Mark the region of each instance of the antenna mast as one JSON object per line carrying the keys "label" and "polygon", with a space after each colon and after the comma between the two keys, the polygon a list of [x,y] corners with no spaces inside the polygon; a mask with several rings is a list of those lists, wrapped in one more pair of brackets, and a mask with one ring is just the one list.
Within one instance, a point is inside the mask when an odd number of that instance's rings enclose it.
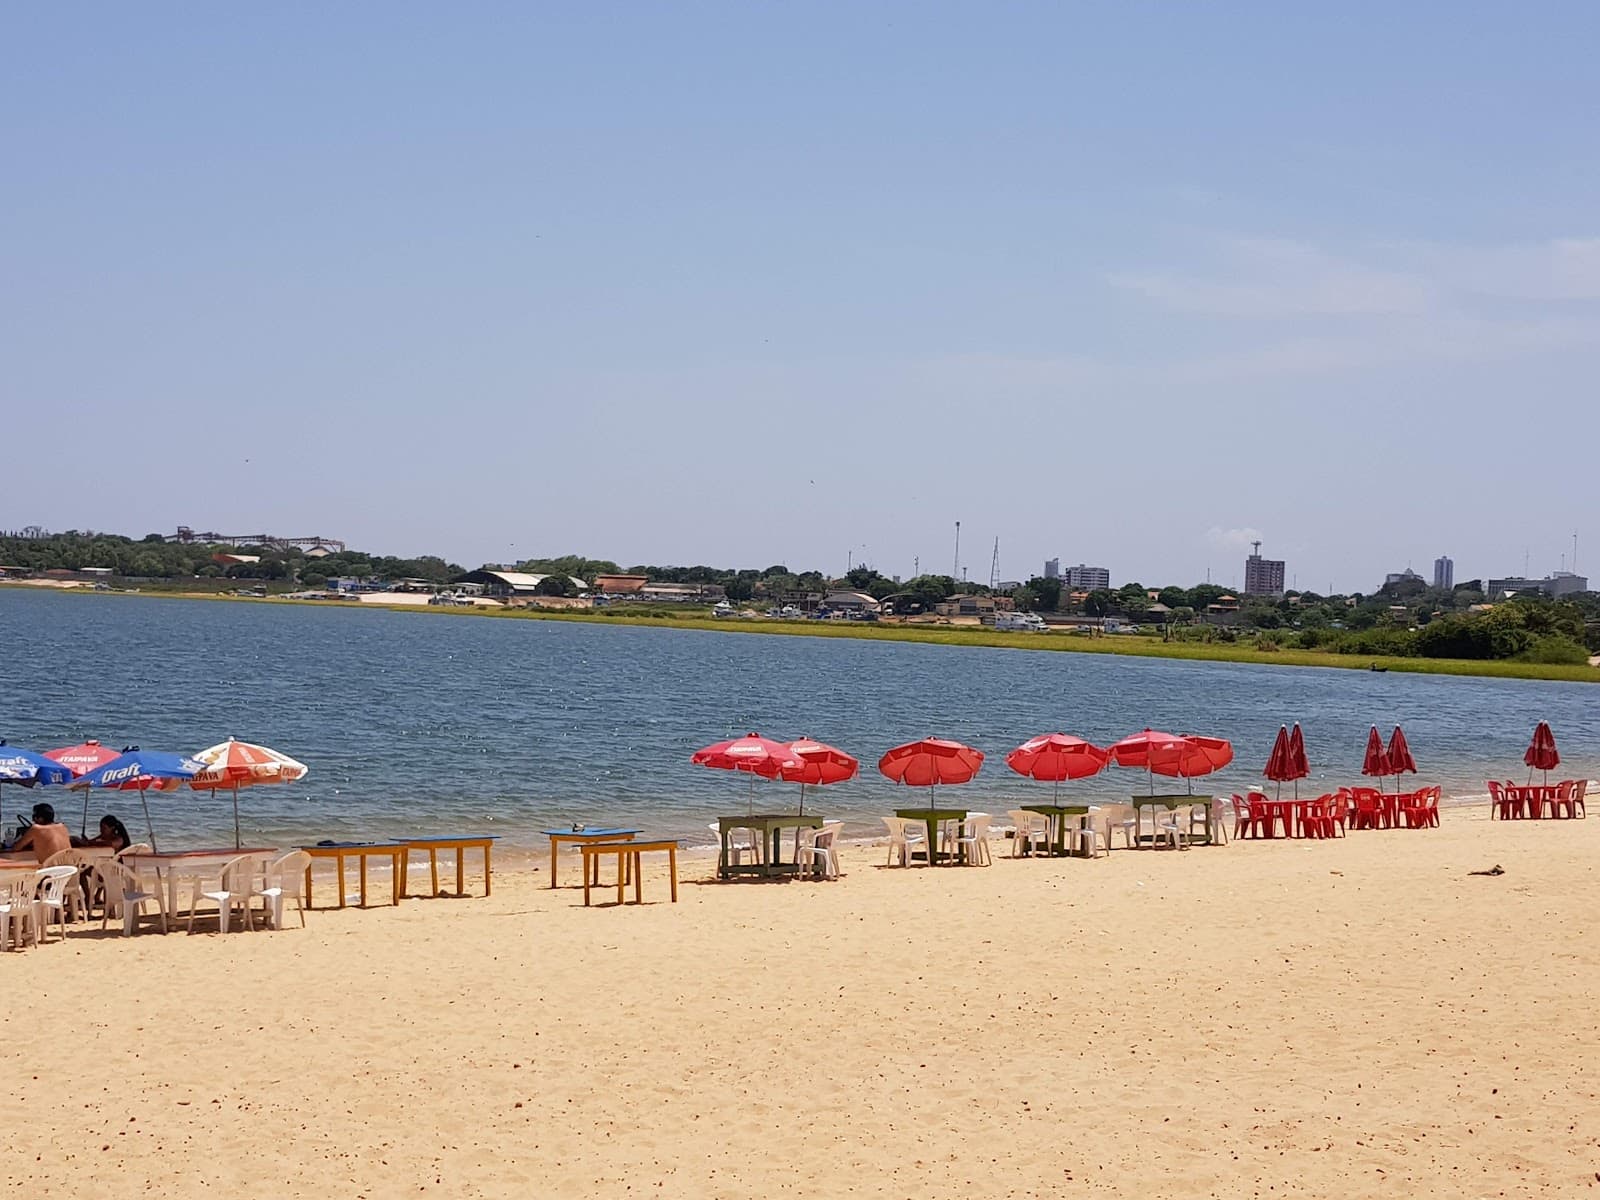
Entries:
{"label": "antenna mast", "polygon": [[954,557],[953,558],[952,578],[958,580],[961,575],[959,560],[960,521],[956,519],[955,524]]}
{"label": "antenna mast", "polygon": [[996,589],[999,572],[999,539],[997,535],[994,542],[994,546],[989,584],[991,590]]}

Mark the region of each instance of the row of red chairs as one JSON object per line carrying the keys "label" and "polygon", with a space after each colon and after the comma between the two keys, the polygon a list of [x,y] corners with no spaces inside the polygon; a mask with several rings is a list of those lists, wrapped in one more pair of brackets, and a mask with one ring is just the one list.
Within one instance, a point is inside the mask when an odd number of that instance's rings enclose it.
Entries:
{"label": "row of red chairs", "polygon": [[1586,817],[1585,798],[1587,780],[1567,780],[1554,785],[1519,786],[1510,781],[1502,782],[1490,780],[1487,785],[1491,800],[1491,817],[1504,820],[1519,819],[1581,819]]}
{"label": "row of red chairs", "polygon": [[1440,825],[1438,808],[1443,789],[1436,787],[1423,788],[1411,793],[1382,793],[1370,787],[1342,788],[1314,799],[1294,800],[1273,800],[1258,792],[1232,798],[1235,820],[1234,839],[1287,837],[1324,838],[1346,835],[1348,829],[1428,828]]}

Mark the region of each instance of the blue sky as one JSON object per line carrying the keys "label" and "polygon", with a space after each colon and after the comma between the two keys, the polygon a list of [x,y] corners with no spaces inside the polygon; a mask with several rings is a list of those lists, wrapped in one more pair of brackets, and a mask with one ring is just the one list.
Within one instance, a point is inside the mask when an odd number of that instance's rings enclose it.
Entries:
{"label": "blue sky", "polygon": [[996,535],[1003,578],[1036,574],[1046,556],[1111,566],[1114,581],[1238,583],[1245,542],[1258,535],[1302,588],[1370,589],[1385,572],[1452,554],[1458,576],[1558,568],[1578,531],[1580,568],[1600,552],[1592,456],[1600,434],[1600,165],[1594,5],[919,4],[44,6],[12,12],[0,51],[0,393],[11,454],[0,482],[0,525],[323,534],[387,553],[441,552],[467,563],[570,551],[633,561],[843,567],[865,559],[891,575],[950,566],[956,519],[971,578],[987,580]]}

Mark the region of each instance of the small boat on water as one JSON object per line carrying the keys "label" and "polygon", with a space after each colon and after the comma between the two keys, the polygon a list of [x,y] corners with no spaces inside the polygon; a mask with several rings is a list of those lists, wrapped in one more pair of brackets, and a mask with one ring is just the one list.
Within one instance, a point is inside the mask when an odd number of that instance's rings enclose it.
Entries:
{"label": "small boat on water", "polygon": [[1369,670],[1373,672],[1386,672],[1390,669],[1385,666],[1380,666],[1374,663],[1370,665]]}

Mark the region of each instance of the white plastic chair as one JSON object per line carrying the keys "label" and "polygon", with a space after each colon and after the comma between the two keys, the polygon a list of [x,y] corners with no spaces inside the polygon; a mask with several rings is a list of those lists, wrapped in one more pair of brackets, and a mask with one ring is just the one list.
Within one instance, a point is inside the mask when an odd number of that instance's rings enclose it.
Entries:
{"label": "white plastic chair", "polygon": [[882,817],[889,833],[888,857],[885,865],[893,866],[897,855],[902,868],[911,866],[913,849],[925,845],[925,822],[897,817]]}
{"label": "white plastic chair", "polygon": [[266,900],[272,929],[277,930],[282,928],[283,902],[288,896],[294,899],[302,927],[305,927],[304,910],[304,885],[305,873],[312,860],[310,855],[304,851],[296,850],[288,853],[266,866],[264,873],[265,886],[260,893]]}
{"label": "white plastic chair", "polygon": [[1137,810],[1132,804],[1114,803],[1101,805],[1098,808],[1103,824],[1108,854],[1113,847],[1112,837],[1119,831],[1124,837],[1124,849],[1138,849],[1137,841],[1139,821]]}
{"label": "white plastic chair", "polygon": [[40,867],[35,873],[32,900],[36,945],[38,929],[41,925],[47,935],[51,923],[49,911],[54,910],[56,923],[60,929],[62,939],[66,938],[66,923],[68,911],[81,901],[81,891],[76,902],[68,895],[68,887],[78,881],[78,867],[70,864]]}
{"label": "white plastic chair", "polygon": [[[727,843],[728,865],[741,865],[746,854],[750,855],[752,862],[758,864],[763,861],[761,841],[761,836],[757,830],[738,828],[729,831]],[[708,823],[708,829],[716,836],[720,847],[722,838],[721,826],[715,823]]]}
{"label": "white plastic chair", "polygon": [[1164,842],[1178,850],[1187,849],[1187,835],[1182,825],[1184,819],[1177,808],[1170,810],[1158,810],[1155,815],[1153,846],[1158,846]]}
{"label": "white plastic chair", "polygon": [[957,852],[964,851],[965,865],[984,866],[993,865],[988,842],[988,830],[993,818],[989,813],[970,814],[956,840]]}
{"label": "white plastic chair", "polygon": [[41,864],[45,867],[72,866],[77,870],[80,877],[79,886],[67,888],[63,894],[67,910],[67,919],[74,921],[87,918],[89,913],[90,897],[85,885],[92,879],[92,870],[97,859],[80,849],[70,848],[54,853]]}
{"label": "white plastic chair", "polygon": [[111,917],[118,914],[122,919],[124,936],[131,936],[135,931],[142,906],[152,901],[156,904],[163,934],[168,931],[168,918],[164,890],[157,886],[151,891],[142,890],[140,882],[131,870],[113,859],[106,859],[97,863],[94,868],[104,890],[105,900],[102,912],[102,931],[106,928]]}
{"label": "white plastic chair", "polygon": [[1045,814],[1020,809],[1008,811],[1007,815],[1013,824],[1014,830],[1012,849],[1012,858],[1033,854],[1037,850],[1048,853],[1051,839],[1050,818]]}
{"label": "white plastic chair", "polygon": [[1211,813],[1220,808],[1220,800],[1215,800],[1209,804],[1197,804],[1189,807],[1187,838],[1192,842],[1198,834],[1221,844],[1227,844],[1227,834],[1224,821],[1219,817],[1213,821]]}
{"label": "white plastic chair", "polygon": [[37,924],[35,919],[34,892],[36,880],[33,874],[22,875],[0,883],[0,951],[10,949],[14,944],[17,949],[22,948],[24,935],[29,935],[34,945],[38,944]]}
{"label": "white plastic chair", "polygon": [[251,899],[260,895],[260,860],[258,856],[244,855],[228,861],[214,874],[195,875],[190,880],[191,887],[187,930],[192,933],[200,899],[212,900],[217,906],[220,932],[225,934],[230,931],[232,910],[238,906],[247,928],[253,931],[254,910]]}
{"label": "white plastic chair", "polygon": [[1070,836],[1074,847],[1086,857],[1096,858],[1101,850],[1109,857],[1109,826],[1097,824],[1098,811],[1092,808],[1084,819],[1080,827],[1071,831]]}
{"label": "white plastic chair", "polygon": [[842,821],[825,822],[823,828],[802,831],[802,839],[797,851],[797,863],[801,874],[806,875],[820,870],[823,879],[837,879],[840,874],[838,851],[838,840],[842,827]]}

